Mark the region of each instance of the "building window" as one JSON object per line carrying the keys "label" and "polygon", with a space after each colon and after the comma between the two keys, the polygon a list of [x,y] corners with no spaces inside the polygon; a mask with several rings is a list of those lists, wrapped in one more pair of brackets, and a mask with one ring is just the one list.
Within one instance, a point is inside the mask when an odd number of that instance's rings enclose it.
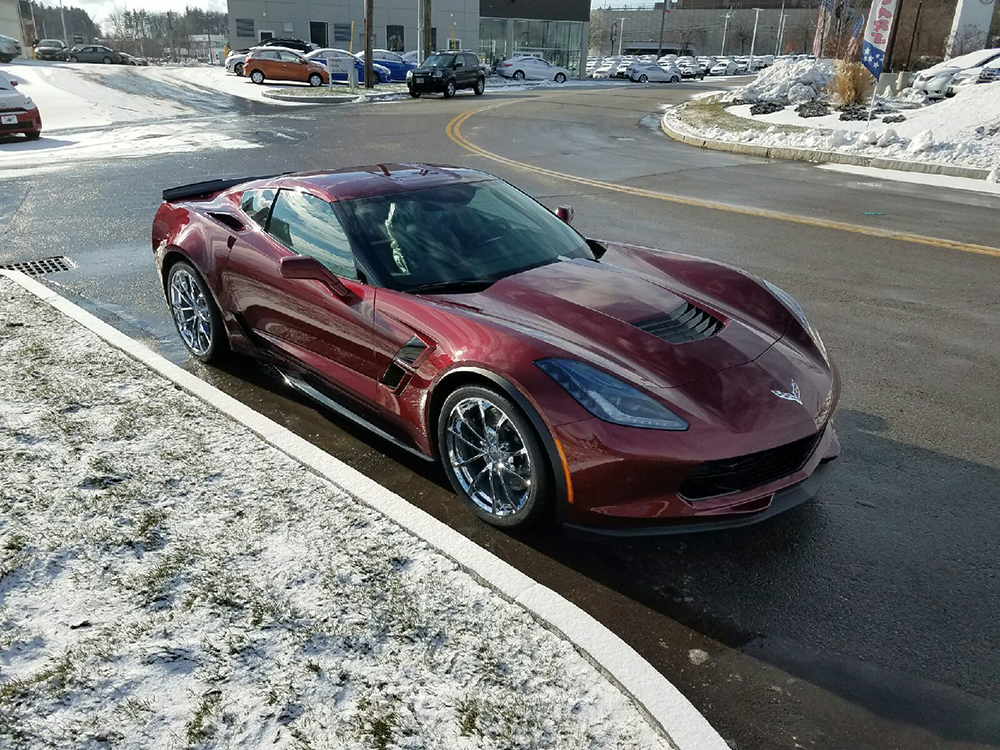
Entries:
{"label": "building window", "polygon": [[351,42],[351,24],[335,23],[334,26],[334,42]]}
{"label": "building window", "polygon": [[432,27],[431,32],[431,51],[438,51],[437,36],[437,31],[436,27]]}
{"label": "building window", "polygon": [[259,31],[259,42],[263,42],[270,39],[274,37],[273,32],[269,31]]}
{"label": "building window", "polygon": [[536,55],[553,64],[565,67],[578,74],[580,72],[582,35],[583,24],[581,22],[528,20],[514,19],[513,24],[513,47],[512,54],[529,54]]}
{"label": "building window", "polygon": [[310,21],[310,42],[321,48],[326,48],[328,45],[328,25],[326,22]]}
{"label": "building window", "polygon": [[480,19],[480,28],[479,55],[481,60],[495,70],[498,63],[509,57],[507,39],[507,19],[501,19],[484,17]]}
{"label": "building window", "polygon": [[254,19],[237,18],[235,20],[237,37],[244,37],[251,38],[255,37],[255,23]]}
{"label": "building window", "polygon": [[386,48],[390,51],[402,53],[406,51],[405,46],[404,26],[400,25],[386,25]]}

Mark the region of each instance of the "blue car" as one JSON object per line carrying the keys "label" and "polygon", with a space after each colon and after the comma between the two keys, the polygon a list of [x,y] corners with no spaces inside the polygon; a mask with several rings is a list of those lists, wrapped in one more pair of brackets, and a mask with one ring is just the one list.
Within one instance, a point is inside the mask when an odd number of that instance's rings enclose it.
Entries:
{"label": "blue car", "polygon": [[373,58],[375,62],[390,70],[392,77],[392,81],[405,82],[407,73],[417,67],[416,63],[408,61],[400,54],[384,49],[375,49],[373,52]]}
{"label": "blue car", "polygon": [[[364,65],[363,54],[361,59],[345,50],[330,48],[317,49],[305,56],[309,59],[321,65],[327,66],[327,59],[336,60],[353,60],[358,76],[358,83],[364,83]],[[392,74],[388,68],[380,64],[373,64],[374,79],[373,83],[389,82],[393,79]],[[348,78],[347,72],[333,72],[331,77],[333,81],[346,82]]]}

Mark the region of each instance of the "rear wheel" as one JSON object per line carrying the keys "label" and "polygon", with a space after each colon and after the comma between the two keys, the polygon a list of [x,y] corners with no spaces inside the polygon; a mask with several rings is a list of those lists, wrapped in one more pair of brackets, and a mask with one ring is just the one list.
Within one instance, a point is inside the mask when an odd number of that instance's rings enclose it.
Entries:
{"label": "rear wheel", "polygon": [[504,528],[523,528],[536,522],[545,515],[550,499],[547,458],[540,441],[528,419],[514,403],[494,390],[478,386],[467,386],[458,389],[445,400],[438,422],[438,445],[443,464],[454,489],[480,518],[493,525]]}
{"label": "rear wheel", "polygon": [[184,261],[179,261],[170,268],[167,281],[167,296],[175,326],[185,346],[191,355],[203,362],[218,361],[227,349],[226,335],[220,313],[205,283],[194,267]]}
{"label": "rear wheel", "polygon": [[514,80],[524,80],[526,74],[521,70],[516,70],[512,76]]}
{"label": "rear wheel", "polygon": [[645,74],[641,74],[639,78],[639,82],[642,83],[647,83],[649,79],[647,75]]}
{"label": "rear wheel", "polygon": [[255,70],[251,72],[250,77],[253,82],[258,85],[263,83],[265,79],[264,74],[259,70]]}
{"label": "rear wheel", "polygon": [[456,85],[454,80],[449,80],[445,87],[444,94],[445,98],[450,98],[455,96],[456,90]]}
{"label": "rear wheel", "polygon": [[322,85],[322,78],[318,73],[314,73],[309,76],[308,83],[313,87],[318,87]]}
{"label": "rear wheel", "polygon": [[244,68],[244,63],[236,63],[234,67],[234,73],[238,76],[242,76]]}
{"label": "rear wheel", "polygon": [[25,134],[26,138],[29,140],[35,140],[40,139],[41,131],[32,131]]}
{"label": "rear wheel", "polygon": [[478,78],[474,88],[474,93],[476,96],[480,96],[484,94],[485,88],[485,79],[482,77]]}
{"label": "rear wheel", "polygon": [[560,72],[556,74],[555,79],[556,83],[563,83],[567,80],[566,75]]}

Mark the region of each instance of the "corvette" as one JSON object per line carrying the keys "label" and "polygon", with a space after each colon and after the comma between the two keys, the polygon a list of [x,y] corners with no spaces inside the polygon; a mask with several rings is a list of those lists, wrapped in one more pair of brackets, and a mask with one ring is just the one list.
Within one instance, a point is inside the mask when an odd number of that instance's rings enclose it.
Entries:
{"label": "corvette", "polygon": [[420,164],[384,164],[332,171],[204,182],[165,190],[152,228],[152,246],[166,299],[182,341],[193,356],[207,363],[236,351],[274,364],[290,386],[410,452],[441,463],[455,491],[482,520],[504,528],[522,527],[553,517],[568,526],[619,535],[674,533],[746,525],[774,515],[812,497],[841,448],[831,420],[840,395],[839,378],[822,341],[795,300],[776,286],[730,266],[683,254],[584,238],[571,226],[572,208],[549,210],[507,183],[481,171]]}

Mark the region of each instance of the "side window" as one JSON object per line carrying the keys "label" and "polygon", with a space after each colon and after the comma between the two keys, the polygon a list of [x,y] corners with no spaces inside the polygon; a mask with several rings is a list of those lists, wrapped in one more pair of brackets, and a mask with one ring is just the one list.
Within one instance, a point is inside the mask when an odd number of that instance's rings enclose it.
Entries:
{"label": "side window", "polygon": [[260,189],[256,190],[247,190],[242,194],[241,207],[244,213],[259,226],[264,227],[266,223],[269,212],[275,196],[275,190],[271,189]]}
{"label": "side window", "polygon": [[478,64],[474,56],[469,54],[464,55],[465,63],[466,67],[473,68],[477,68]]}
{"label": "side window", "polygon": [[292,53],[288,52],[278,52],[279,59],[284,62],[298,62],[300,59],[300,57]]}
{"label": "side window", "polygon": [[276,240],[295,253],[310,256],[321,262],[331,271],[340,277],[357,279],[357,272],[354,257],[345,233],[330,204],[322,199],[305,193],[289,190],[281,190],[278,195],[267,230]]}

